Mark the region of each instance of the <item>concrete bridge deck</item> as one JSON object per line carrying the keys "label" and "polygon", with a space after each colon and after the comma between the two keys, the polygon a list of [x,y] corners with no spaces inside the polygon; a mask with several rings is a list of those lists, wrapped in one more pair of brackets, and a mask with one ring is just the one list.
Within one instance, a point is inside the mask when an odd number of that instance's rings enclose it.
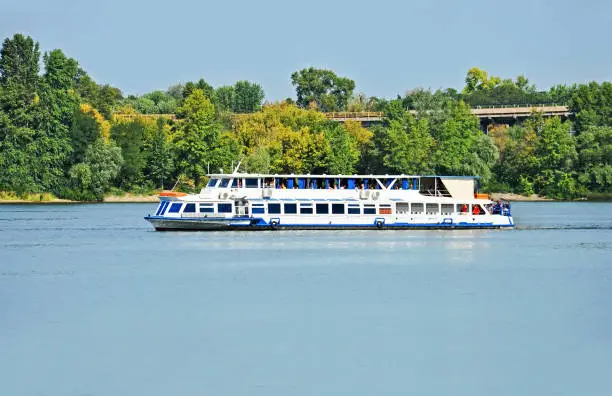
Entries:
{"label": "concrete bridge deck", "polygon": [[[484,124],[499,122],[505,120],[515,120],[527,118],[534,111],[539,112],[546,117],[558,116],[562,118],[566,118],[572,115],[567,106],[548,105],[525,105],[522,106],[475,107],[471,109],[472,113],[479,118]],[[325,113],[327,119],[338,122],[355,121],[367,124],[383,121],[384,112],[366,112],[331,112]],[[172,114],[114,114],[113,117],[117,119],[125,119],[129,120],[137,118],[156,118],[176,119],[176,115]],[[416,115],[416,111],[412,110],[409,112]]]}
{"label": "concrete bridge deck", "polygon": [[[513,118],[526,118],[534,111],[542,113],[543,116],[548,117],[556,116],[567,117],[571,114],[567,106],[545,105],[539,105],[527,106],[510,106],[488,107],[478,107],[470,109],[474,115],[482,119]],[[384,112],[331,112],[325,113],[327,118],[334,121],[343,122],[351,120],[362,122],[376,122],[381,121],[384,116]],[[416,110],[411,110],[410,113],[417,114]]]}

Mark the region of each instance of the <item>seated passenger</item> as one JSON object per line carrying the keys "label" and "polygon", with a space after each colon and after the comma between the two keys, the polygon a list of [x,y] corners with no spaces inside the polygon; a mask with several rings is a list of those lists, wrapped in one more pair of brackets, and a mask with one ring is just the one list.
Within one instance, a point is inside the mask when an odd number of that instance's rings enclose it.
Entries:
{"label": "seated passenger", "polygon": [[474,205],[473,210],[473,215],[479,215],[481,211],[479,205]]}
{"label": "seated passenger", "polygon": [[461,213],[466,213],[468,212],[468,208],[467,204],[463,204],[461,209]]}

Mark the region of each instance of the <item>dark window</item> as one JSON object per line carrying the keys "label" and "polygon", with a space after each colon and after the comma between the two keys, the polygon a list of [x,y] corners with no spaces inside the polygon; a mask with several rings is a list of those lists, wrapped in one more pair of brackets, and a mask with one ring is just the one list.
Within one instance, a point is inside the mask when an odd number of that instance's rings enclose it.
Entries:
{"label": "dark window", "polygon": [[328,214],[329,212],[329,205],[326,203],[317,203],[316,206],[316,213],[319,214]]}
{"label": "dark window", "polygon": [[281,212],[281,205],[278,203],[269,203],[268,206],[268,213],[271,214],[280,214]]}
{"label": "dark window", "polygon": [[300,214],[313,214],[313,210],[312,206],[307,206],[309,207],[300,207]]}
{"label": "dark window", "polygon": [[229,184],[230,179],[224,179],[226,178],[222,179],[221,178],[221,182],[219,186],[221,188],[226,188]]}
{"label": "dark window", "polygon": [[213,208],[212,204],[208,205],[201,204],[200,207],[200,213],[212,213],[214,212],[214,208]]}
{"label": "dark window", "polygon": [[263,207],[253,207],[252,209],[252,213],[255,214],[264,214],[265,212],[265,208]]}
{"label": "dark window", "polygon": [[162,201],[156,213],[156,216],[163,215],[163,214],[165,210],[168,205],[168,201]]}
{"label": "dark window", "polygon": [[239,184],[238,179],[239,178],[234,178],[232,181],[232,188],[237,188]]}
{"label": "dark window", "polygon": [[345,205],[343,204],[339,204],[335,203],[333,204],[332,205],[332,214],[345,214]]}
{"label": "dark window", "polygon": [[232,204],[218,204],[218,213],[231,213],[232,211]]}
{"label": "dark window", "polygon": [[355,214],[359,215],[360,213],[360,209],[358,205],[349,205],[348,210],[348,214]]}
{"label": "dark window", "polygon": [[297,213],[297,204],[293,203],[285,203],[284,206],[284,213],[287,214],[293,214]]}
{"label": "dark window", "polygon": [[364,208],[363,213],[366,214],[376,214],[376,209],[374,205],[366,205]]}
{"label": "dark window", "polygon": [[187,205],[186,203],[185,210],[184,208],[183,213],[195,213],[195,203],[188,203]]}
{"label": "dark window", "polygon": [[207,187],[215,187],[216,183],[217,183],[218,179],[212,178],[214,179],[210,179],[207,185]]}
{"label": "dark window", "polygon": [[178,213],[182,207],[183,204],[181,203],[174,203],[170,205],[169,213]]}
{"label": "dark window", "polygon": [[248,188],[258,188],[258,179],[254,178],[248,178],[246,179],[245,180],[245,187]]}

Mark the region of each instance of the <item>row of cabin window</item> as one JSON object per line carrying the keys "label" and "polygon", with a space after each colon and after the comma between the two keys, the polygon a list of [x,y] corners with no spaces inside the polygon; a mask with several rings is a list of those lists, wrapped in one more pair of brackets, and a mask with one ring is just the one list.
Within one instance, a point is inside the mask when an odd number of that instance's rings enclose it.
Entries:
{"label": "row of cabin window", "polygon": [[[299,206],[299,214],[353,214],[357,215],[362,214],[361,209],[359,204],[350,204],[346,205],[343,203],[314,203],[301,203]],[[297,203],[268,203],[267,208],[268,209],[267,214],[298,214],[298,207]],[[376,206],[372,204],[366,204],[363,208],[363,214],[377,214]],[[252,214],[265,214],[263,204],[260,206],[252,206]],[[388,207],[390,211],[390,204]]]}
{"label": "row of cabin window", "polygon": [[[208,181],[207,187],[212,188],[226,188],[231,184],[231,188],[253,188],[266,187],[280,189],[286,188],[291,189],[295,188],[302,189],[323,189],[330,188],[341,189],[368,188],[381,189],[380,185],[374,180],[362,179],[337,179],[333,178],[317,179],[302,179],[298,178],[296,183],[296,179],[266,179],[260,187],[260,179],[254,178],[223,178],[221,179],[213,178]],[[406,190],[413,189],[417,189],[418,183],[417,179],[398,179],[394,184],[394,188]],[[384,184],[389,188],[390,182]]]}
{"label": "row of cabin window", "polygon": [[[165,214],[167,209],[167,213],[179,213],[183,207],[183,204],[185,207],[182,213],[196,213],[196,203],[189,203],[185,204],[181,203],[170,203],[167,201],[163,201],[160,205],[157,210],[156,215],[160,216]],[[217,213],[232,213],[232,204],[226,203],[217,204]],[[214,213],[214,204],[199,204],[199,213]]]}
{"label": "row of cabin window", "polygon": [[[345,203],[332,203],[330,212],[330,204],[326,203],[301,203],[299,209],[299,214],[365,214],[377,214],[376,205],[372,204],[364,204],[362,213],[360,204],[349,204],[345,211]],[[410,213],[415,214],[428,213],[435,214],[439,213],[448,214],[462,211],[463,206],[466,205],[466,211],[471,212],[474,206],[467,204],[441,204],[405,203],[396,203],[396,214],[406,214]],[[268,214],[298,214],[298,207],[297,203],[267,203]],[[184,203],[171,203],[164,201],[159,207],[155,215],[163,215],[169,206],[168,213],[179,213]],[[199,206],[199,213],[214,213],[214,204],[210,203],[201,203]],[[232,213],[232,204],[228,203],[219,203],[217,206],[217,213]],[[252,209],[252,214],[266,214],[264,204],[253,204]],[[382,204],[379,208],[378,214],[392,214],[391,205]],[[182,213],[196,213],[196,203],[187,203]]]}

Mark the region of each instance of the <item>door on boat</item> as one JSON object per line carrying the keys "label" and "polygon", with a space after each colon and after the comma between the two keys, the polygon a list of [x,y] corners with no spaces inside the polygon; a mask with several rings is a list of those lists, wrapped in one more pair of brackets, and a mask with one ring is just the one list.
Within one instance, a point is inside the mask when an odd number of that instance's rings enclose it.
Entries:
{"label": "door on boat", "polygon": [[236,200],[235,203],[235,215],[238,216],[248,216],[249,212],[248,205],[246,200]]}

